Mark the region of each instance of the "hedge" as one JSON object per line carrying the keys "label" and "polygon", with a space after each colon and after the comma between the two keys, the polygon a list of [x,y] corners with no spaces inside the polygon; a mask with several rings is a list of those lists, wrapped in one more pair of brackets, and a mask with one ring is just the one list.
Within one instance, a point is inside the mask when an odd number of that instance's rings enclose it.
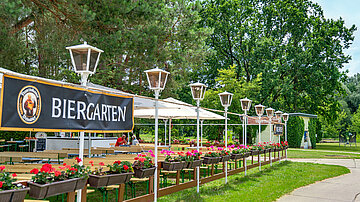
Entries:
{"label": "hedge", "polygon": [[291,117],[293,116],[289,117],[289,122],[288,120],[287,127],[288,141],[289,147],[295,148],[299,148],[301,144],[301,142],[304,132],[304,122],[302,118],[298,117]]}
{"label": "hedge", "polygon": [[[320,135],[321,130],[321,126],[319,122],[318,119],[311,118],[309,122],[309,134],[312,147],[313,150],[314,148],[315,150],[317,141],[316,135],[316,133],[318,137],[320,136],[321,138],[321,133]],[[320,125],[320,127],[318,126]]]}

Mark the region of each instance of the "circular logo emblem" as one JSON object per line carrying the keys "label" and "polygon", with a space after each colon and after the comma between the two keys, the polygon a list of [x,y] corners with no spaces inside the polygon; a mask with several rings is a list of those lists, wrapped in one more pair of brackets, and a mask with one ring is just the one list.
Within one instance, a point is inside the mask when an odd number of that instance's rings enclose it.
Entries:
{"label": "circular logo emblem", "polygon": [[23,122],[27,124],[32,124],[36,122],[40,114],[41,110],[41,97],[39,92],[37,88],[33,86],[30,85],[28,86],[23,87],[19,93],[17,103],[17,108],[18,114]]}

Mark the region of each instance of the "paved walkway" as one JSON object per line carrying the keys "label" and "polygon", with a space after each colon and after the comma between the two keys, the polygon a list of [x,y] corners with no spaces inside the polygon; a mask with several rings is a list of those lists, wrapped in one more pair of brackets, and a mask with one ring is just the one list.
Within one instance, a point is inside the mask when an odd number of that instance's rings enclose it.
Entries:
{"label": "paved walkway", "polygon": [[288,159],[296,162],[308,162],[326,164],[339,165],[344,166],[350,169],[351,173],[347,174],[341,176],[328,179],[303,187],[299,188],[288,194],[283,196],[276,201],[285,202],[319,202],[340,201],[349,202],[353,201],[360,202],[360,195],[354,200],[357,194],[360,193],[360,159]]}

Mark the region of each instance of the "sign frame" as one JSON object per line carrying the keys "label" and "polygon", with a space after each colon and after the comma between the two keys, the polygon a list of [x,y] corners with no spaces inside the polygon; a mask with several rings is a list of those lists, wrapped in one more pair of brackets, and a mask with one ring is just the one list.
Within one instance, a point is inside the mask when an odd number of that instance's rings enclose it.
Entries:
{"label": "sign frame", "polygon": [[[20,76],[4,73],[3,72],[0,78],[2,82],[1,87],[0,110],[0,131],[25,131],[48,132],[76,132],[99,133],[121,133],[132,132],[135,125],[134,118],[134,96],[124,95],[118,94],[103,90],[89,89],[86,87],[81,87],[74,84],[61,83],[60,81],[53,81],[55,82],[45,81],[48,79],[40,78],[32,78],[29,76],[26,78]],[[61,129],[51,128],[53,129],[45,128],[33,128],[11,127],[6,127],[2,126],[3,111],[4,99],[4,89],[5,77],[26,81],[30,82],[34,82],[47,85],[74,90],[84,91],[90,93],[110,96],[122,98],[132,98],[132,115],[131,119],[133,124],[131,130],[107,130],[102,129],[96,130],[90,129]]]}

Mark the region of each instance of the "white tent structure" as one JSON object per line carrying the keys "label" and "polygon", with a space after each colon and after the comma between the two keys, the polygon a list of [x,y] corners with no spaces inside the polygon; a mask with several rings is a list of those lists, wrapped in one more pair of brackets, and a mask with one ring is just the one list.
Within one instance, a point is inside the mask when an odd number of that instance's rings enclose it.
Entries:
{"label": "white tent structure", "polygon": [[[171,146],[171,123],[172,119],[197,119],[196,107],[189,104],[176,99],[169,97],[171,98],[164,99],[163,102],[159,101],[165,106],[168,106],[164,108],[159,108],[158,113],[158,117],[165,120],[165,131],[166,129],[166,124],[169,119],[169,146]],[[209,111],[201,109],[199,114],[201,122],[201,141],[202,143],[203,120],[221,120],[225,119],[225,117]],[[153,109],[135,109],[134,114],[135,118],[142,118],[155,119],[154,107]],[[166,144],[166,134],[165,136],[165,146]]]}

